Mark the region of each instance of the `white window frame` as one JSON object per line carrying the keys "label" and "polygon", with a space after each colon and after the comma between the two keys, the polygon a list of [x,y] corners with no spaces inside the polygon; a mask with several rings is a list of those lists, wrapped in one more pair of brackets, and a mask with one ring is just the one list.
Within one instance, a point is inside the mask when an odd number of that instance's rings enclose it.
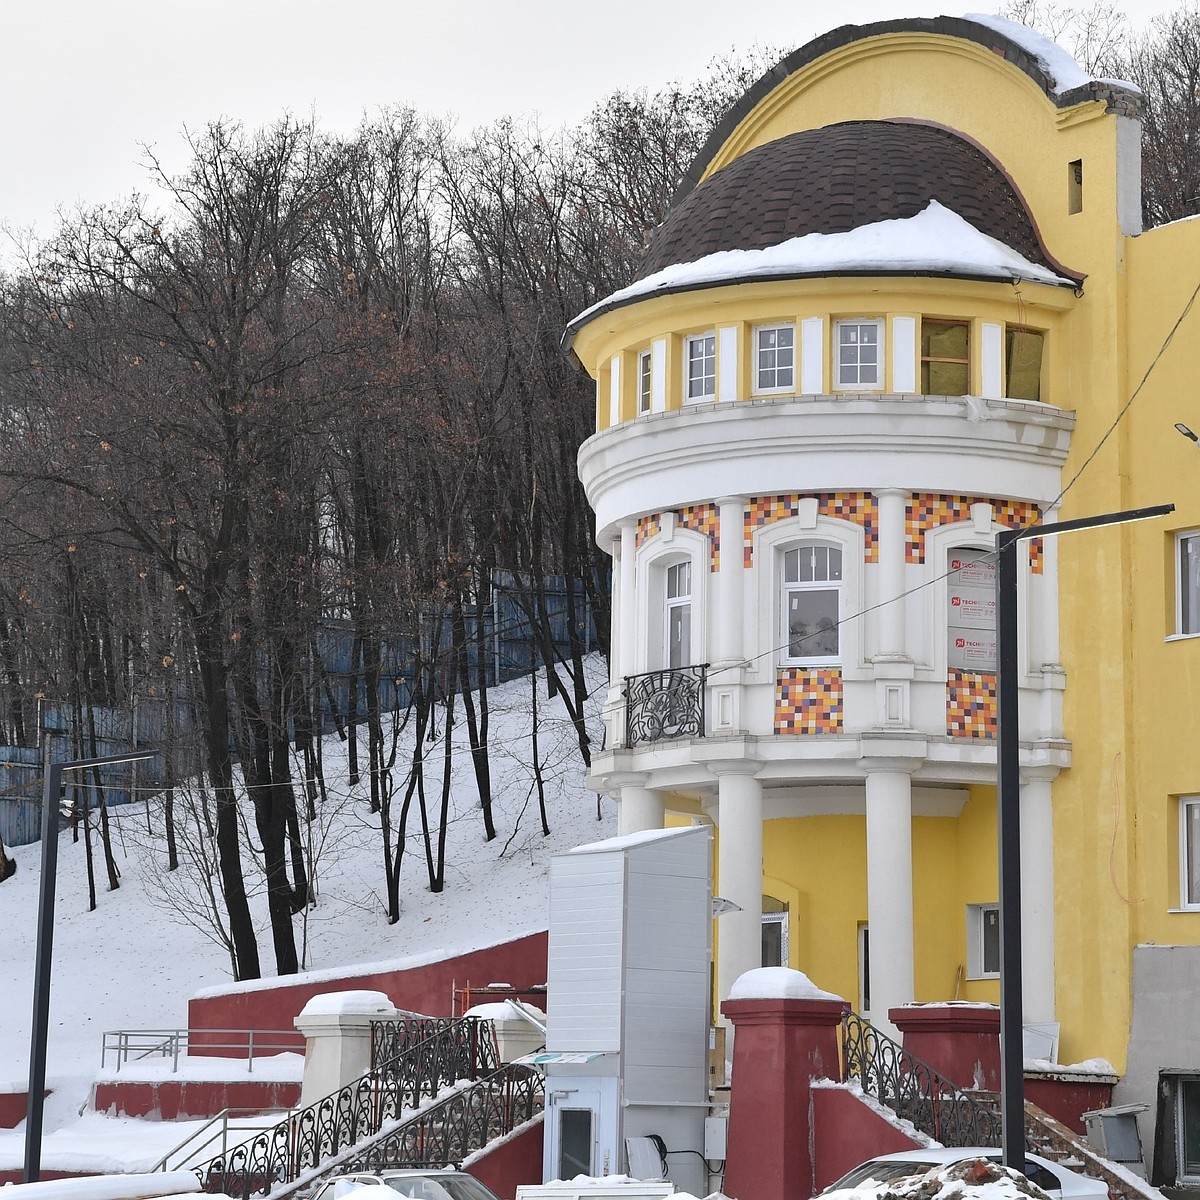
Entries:
{"label": "white window frame", "polygon": [[1200,1185],[1200,1175],[1186,1172],[1187,1153],[1186,1152],[1184,1084],[1189,1083],[1200,1085],[1200,1079],[1190,1075],[1181,1075],[1176,1078],[1175,1093],[1176,1111],[1175,1115],[1176,1137],[1176,1186],[1183,1188],[1194,1188]]}
{"label": "white window frame", "polygon": [[[1191,529],[1175,533],[1174,553],[1175,627],[1172,638],[1186,638],[1200,636],[1200,530]],[[1185,600],[1185,578],[1187,574],[1187,566],[1184,561],[1185,547],[1189,548],[1192,562],[1191,598],[1192,602],[1190,613]]]}
{"label": "white window frame", "polygon": [[707,643],[706,625],[707,591],[711,584],[709,539],[701,533],[678,526],[674,513],[663,513],[661,531],[637,549],[635,557],[635,588],[633,597],[619,596],[620,603],[632,603],[637,613],[634,654],[635,671],[658,671],[666,669],[668,644],[666,627],[667,571],[684,559],[691,563],[690,634],[692,664],[703,663]]}
{"label": "white window frame", "polygon": [[[844,392],[867,392],[884,390],[886,375],[885,340],[885,325],[882,317],[851,317],[839,319],[833,322],[833,390]],[[877,379],[874,383],[861,382],[842,383],[842,330],[851,326],[860,328],[872,326],[876,331],[877,359],[876,363]]]}
{"label": "white window frame", "polygon": [[[779,323],[755,327],[753,331],[753,355],[752,362],[753,380],[752,393],[756,395],[787,394],[796,394],[797,364],[797,343],[796,328],[793,323]],[[782,347],[764,347],[762,343],[764,336],[769,334],[786,334],[791,338],[790,345],[786,348],[790,353],[790,366],[781,369],[778,364],[766,369],[778,375],[781,370],[786,370],[791,374],[788,383],[763,386],[761,382],[762,358],[764,353],[778,355]]]}
{"label": "white window frame", "polygon": [[[693,608],[692,604],[694,567],[692,558],[683,558],[665,565],[663,569],[664,600],[663,607],[663,639],[662,668],[666,670],[679,669],[693,665],[693,645],[692,630]],[[687,644],[683,649],[682,661],[672,663],[672,619],[679,610],[686,610],[686,626]],[[673,580],[682,569],[687,590],[675,596],[671,595]]]}
{"label": "white window frame", "polygon": [[[1200,795],[1183,795],[1179,799],[1179,908],[1184,911],[1200,911]],[[1196,879],[1192,881],[1189,870],[1189,848],[1192,857],[1197,863]]]}
{"label": "white window frame", "polygon": [[653,387],[653,367],[651,350],[647,349],[639,353],[637,363],[637,415],[644,415],[651,412]]}
{"label": "white window frame", "polygon": [[[683,360],[683,398],[685,404],[692,404],[716,401],[717,370],[716,355],[717,338],[715,329],[685,337]],[[704,370],[700,378],[704,391],[693,392],[692,364],[698,357],[704,365]],[[700,351],[699,356],[695,352],[698,347]]]}
{"label": "white window frame", "polygon": [[[779,621],[781,653],[780,660],[781,665],[804,665],[809,666],[840,665],[843,658],[842,623],[844,612],[846,546],[828,539],[814,537],[792,542],[781,547],[778,552],[778,571]],[[789,619],[790,597],[795,593],[830,591],[836,593],[837,617],[834,629],[838,641],[837,650],[832,654],[820,652],[814,645],[812,653],[792,654]],[[799,569],[799,551],[821,549],[838,556],[838,578],[788,581],[787,576],[787,561],[791,554],[798,553],[797,564]]]}
{"label": "white window frame", "polygon": [[[1000,978],[999,955],[999,903],[967,904],[967,979],[996,979]],[[988,914],[994,914],[997,925],[997,957],[994,969],[988,969],[985,960],[985,922]]]}
{"label": "white window frame", "polygon": [[762,926],[776,924],[780,926],[780,946],[781,962],[777,964],[762,964],[769,965],[790,966],[790,912],[786,910],[775,912],[762,912],[761,917]]}

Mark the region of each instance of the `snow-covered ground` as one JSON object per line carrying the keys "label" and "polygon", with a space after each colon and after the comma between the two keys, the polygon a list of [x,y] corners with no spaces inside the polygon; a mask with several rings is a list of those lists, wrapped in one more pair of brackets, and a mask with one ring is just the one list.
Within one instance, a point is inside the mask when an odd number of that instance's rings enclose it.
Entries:
{"label": "snow-covered ground", "polygon": [[[345,746],[334,736],[324,742],[324,775],[330,794],[311,830],[318,902],[295,922],[305,968],[320,971],[418,956],[429,958],[486,946],[547,927],[550,855],[615,832],[614,807],[586,791],[574,731],[559,705],[540,690],[540,748],[551,834],[541,834],[530,747],[530,680],[512,682],[491,692],[490,754],[497,838],[487,843],[469,753],[456,755],[444,892],[429,892],[414,802],[402,879],[402,919],[391,926],[385,916],[379,818],[370,813],[366,784],[351,789],[347,783]],[[125,1142],[144,1137],[148,1122],[119,1123],[92,1116],[81,1127],[76,1118],[101,1067],[102,1036],[106,1031],[184,1028],[188,998],[198,991],[232,982],[229,956],[197,920],[195,898],[203,886],[197,877],[165,878],[162,835],[147,835],[148,808],[139,803],[113,810],[114,842],[121,872],[121,888],[108,892],[97,846],[97,909],[89,912],[84,846],[64,833],[60,845],[47,1070],[44,1169],[51,1169],[57,1131],[70,1124],[81,1137]],[[39,875],[39,846],[16,848],[17,874],[0,887],[0,1091],[24,1090],[28,1077]],[[260,878],[251,878],[264,974],[275,974]],[[23,1158],[23,1129],[0,1132],[0,1170],[19,1167]],[[426,748],[432,818],[440,776],[441,741]],[[163,1144],[151,1161],[182,1138],[181,1126],[173,1124],[139,1158]],[[603,662],[591,659],[589,687],[596,698],[605,686]],[[397,762],[403,765],[411,734],[403,732]],[[465,745],[465,724],[455,729],[456,744]],[[599,744],[595,704],[589,725]],[[179,895],[192,901],[178,912]],[[152,805],[148,820],[160,821]],[[98,1142],[87,1154],[100,1155]]]}

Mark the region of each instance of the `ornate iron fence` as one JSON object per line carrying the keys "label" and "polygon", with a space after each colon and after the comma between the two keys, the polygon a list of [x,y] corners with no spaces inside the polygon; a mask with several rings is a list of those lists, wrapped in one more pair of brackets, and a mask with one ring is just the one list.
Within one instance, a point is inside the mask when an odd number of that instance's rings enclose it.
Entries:
{"label": "ornate iron fence", "polygon": [[626,722],[626,746],[678,737],[703,737],[705,730],[705,689],[707,664],[625,676]]}
{"label": "ornate iron fence", "polygon": [[850,1011],[842,1018],[844,1076],[859,1083],[862,1089],[927,1134],[947,1146],[996,1146],[1000,1144],[1001,1128],[1000,1115],[962,1090],[927,1064],[908,1053],[897,1043]]}
{"label": "ornate iron fence", "polygon": [[393,1131],[371,1143],[362,1153],[339,1164],[339,1171],[369,1171],[417,1166],[447,1166],[459,1164],[470,1154],[536,1116],[543,1109],[544,1083],[539,1070],[519,1064],[507,1064],[469,1088],[426,1108]]}
{"label": "ornate iron fence", "polygon": [[242,1197],[265,1193],[379,1132],[384,1123],[400,1119],[403,1113],[459,1081],[478,1079],[496,1070],[497,1058],[491,1022],[469,1017],[456,1020],[415,1019],[410,1022],[379,1022],[385,1029],[372,1031],[373,1067],[368,1074],[311,1105],[293,1112],[284,1120],[195,1169],[204,1190]]}

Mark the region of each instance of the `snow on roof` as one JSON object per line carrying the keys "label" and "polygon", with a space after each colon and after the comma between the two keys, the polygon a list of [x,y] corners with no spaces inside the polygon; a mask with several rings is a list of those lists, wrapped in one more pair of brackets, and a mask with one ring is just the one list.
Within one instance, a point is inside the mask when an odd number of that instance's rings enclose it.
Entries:
{"label": "snow on roof", "polygon": [[832,1000],[843,1001],[842,997],[816,987],[803,972],[788,967],[765,967],[751,970],[738,977],[729,994],[729,1000],[775,998]]}
{"label": "snow on roof", "polygon": [[347,990],[319,994],[309,998],[299,1016],[336,1015],[370,1015],[393,1014],[397,1011],[391,1000],[383,992],[368,990]]}
{"label": "snow on roof", "polygon": [[1018,45],[1035,60],[1048,77],[1052,89],[1057,96],[1093,81],[1112,84],[1140,95],[1140,89],[1129,81],[1100,79],[1087,73],[1066,49],[1031,28],[998,15],[969,13],[964,18],[985,26],[1003,35]]}
{"label": "snow on roof", "polygon": [[575,329],[602,310],[653,295],[750,279],[848,273],[929,273],[1075,287],[1077,283],[1027,259],[998,240],[984,234],[954,212],[932,199],[924,210],[912,217],[880,221],[837,234],[810,233],[763,249],[719,251],[689,263],[673,264],[617,291],[578,315],[570,324]]}
{"label": "snow on roof", "polygon": [[616,836],[576,847],[564,852],[571,855],[599,853],[622,850],[695,832],[702,827],[691,826],[662,829],[654,829]]}

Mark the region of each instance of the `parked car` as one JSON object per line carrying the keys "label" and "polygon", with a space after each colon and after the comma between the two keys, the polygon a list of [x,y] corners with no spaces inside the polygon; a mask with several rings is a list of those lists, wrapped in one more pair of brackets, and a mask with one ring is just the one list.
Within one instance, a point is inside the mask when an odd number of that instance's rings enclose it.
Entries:
{"label": "parked car", "polygon": [[329,1178],[313,1192],[311,1200],[340,1200],[343,1196],[351,1198],[356,1190],[364,1186],[372,1186],[372,1193],[381,1185],[385,1186],[399,1197],[405,1197],[409,1200],[498,1200],[495,1194],[484,1184],[468,1173],[446,1169],[395,1169],[376,1172],[355,1172]]}
{"label": "parked car", "polygon": [[[940,1147],[936,1148],[916,1148],[871,1159],[852,1170],[825,1189],[825,1193],[857,1187],[870,1180],[886,1183],[907,1176],[925,1173],[930,1170],[964,1161],[981,1158],[999,1162],[1003,1154],[998,1148],[972,1148]],[[1107,1200],[1109,1192],[1104,1182],[1079,1173],[1035,1154],[1027,1154],[1023,1174],[1055,1200]]]}

